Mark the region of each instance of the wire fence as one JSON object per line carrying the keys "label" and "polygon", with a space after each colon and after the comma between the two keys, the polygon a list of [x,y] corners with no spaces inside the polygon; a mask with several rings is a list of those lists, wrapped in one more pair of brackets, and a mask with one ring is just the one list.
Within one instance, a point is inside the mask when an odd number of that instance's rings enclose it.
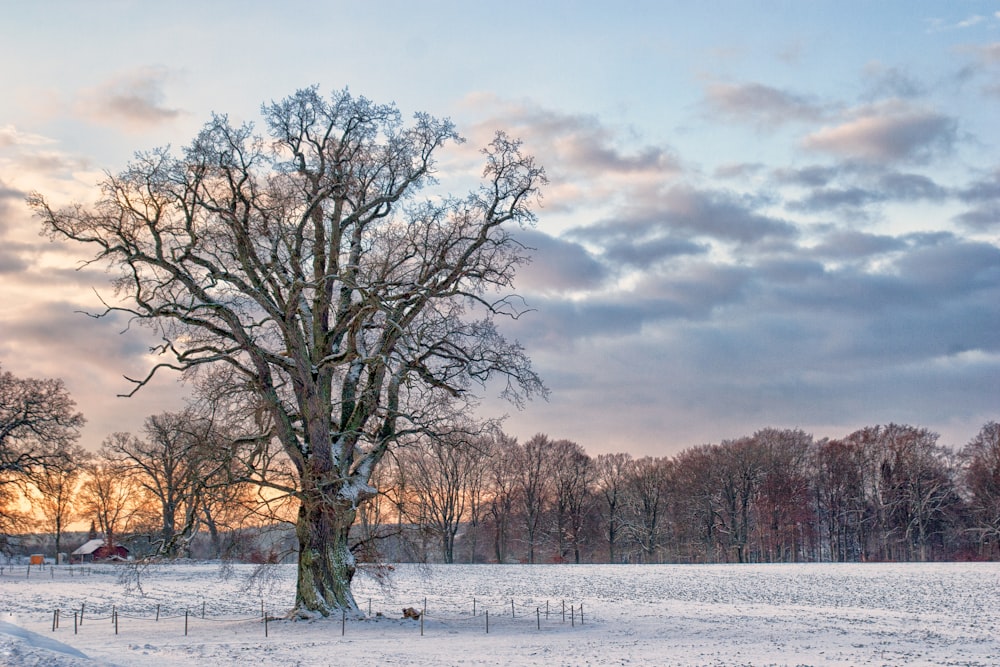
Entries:
{"label": "wire fence", "polygon": [[88,576],[94,574],[94,566],[86,564],[74,564],[54,565],[46,562],[46,564],[24,565],[0,564],[0,577],[18,578],[49,577],[53,579],[57,576],[76,577]]}
{"label": "wire fence", "polygon": [[[367,602],[368,616],[349,615],[344,609],[339,619],[341,635],[346,636],[350,627],[358,629],[371,622],[386,619],[411,620],[422,637],[429,622],[445,628],[466,627],[488,633],[499,630],[540,631],[583,626],[586,621],[583,604],[561,601],[554,603],[518,602],[513,599],[502,602],[472,598],[466,608],[429,607],[425,597],[419,607],[401,607],[402,617],[380,610],[373,612],[371,598]],[[51,629],[53,633],[66,630],[71,626],[74,635],[102,627],[116,635],[126,625],[133,630],[137,624],[162,624],[179,632],[179,620],[183,618],[183,635],[187,636],[196,623],[260,623],[262,634],[267,638],[273,631],[275,622],[288,620],[283,616],[275,616],[262,598],[258,605],[248,605],[246,614],[212,614],[206,601],[190,606],[151,604],[144,607],[133,603],[125,611],[116,604],[102,607],[88,606],[85,601],[73,607],[61,606],[51,611]]]}
{"label": "wire fence", "polygon": [[[540,602],[533,600],[519,602],[513,598],[497,599],[472,598],[460,605],[438,601],[429,606],[427,596],[418,602],[411,602],[409,606],[402,600],[379,600],[377,609],[372,598],[359,605],[359,615],[342,611],[339,619],[341,635],[346,636],[352,627],[359,632],[373,622],[384,620],[412,621],[400,628],[413,627],[423,636],[428,628],[468,629],[485,633],[501,631],[542,631],[583,626],[591,617],[585,616],[583,604],[564,600]],[[193,628],[205,623],[260,623],[262,635],[269,637],[278,621],[285,621],[287,617],[268,607],[265,598],[229,601],[224,604],[225,610],[215,609],[204,599],[194,604],[158,603],[144,600],[100,605],[84,602],[58,606],[51,611],[51,632],[66,632],[71,626],[73,634],[110,631],[116,635],[125,628],[132,630],[138,625],[146,626],[160,624],[161,632],[181,632],[180,620],[183,619],[183,635],[187,636]],[[0,577],[7,580],[74,578],[114,572],[118,568],[91,564],[8,564],[0,565]],[[44,623],[44,612],[39,610],[38,622]]]}

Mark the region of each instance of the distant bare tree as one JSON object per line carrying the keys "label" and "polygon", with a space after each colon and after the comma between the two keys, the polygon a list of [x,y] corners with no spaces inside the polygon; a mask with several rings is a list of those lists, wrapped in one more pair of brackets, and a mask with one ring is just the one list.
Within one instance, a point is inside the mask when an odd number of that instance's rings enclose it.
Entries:
{"label": "distant bare tree", "polygon": [[604,521],[603,533],[608,546],[608,558],[610,563],[618,563],[618,554],[616,550],[622,533],[625,520],[624,513],[626,501],[626,486],[633,460],[629,454],[623,453],[598,454],[595,464],[595,483],[602,502]]}
{"label": "distant bare tree", "polygon": [[516,486],[521,504],[521,508],[527,546],[528,563],[535,563],[536,553],[542,534],[542,517],[550,501],[552,481],[552,442],[545,434],[536,434],[517,449],[516,470]]}
{"label": "distant bare tree", "polygon": [[573,561],[579,564],[581,557],[581,547],[585,539],[588,515],[594,501],[593,492],[594,470],[593,461],[579,444],[568,440],[558,440],[551,444],[552,488],[557,549],[560,560],[569,560],[571,551]]}
{"label": "distant bare tree", "polygon": [[814,515],[808,466],[813,442],[812,437],[801,430],[768,428],[755,432],[751,439],[761,448],[764,458],[764,472],[755,506],[757,517],[756,526],[759,537],[761,558],[769,562],[797,561],[803,558],[813,533]]}
{"label": "distant bare tree", "polygon": [[487,512],[493,524],[494,534],[494,557],[498,563],[506,563],[510,555],[509,543],[511,538],[511,530],[514,519],[519,477],[518,468],[520,457],[519,445],[515,438],[501,434],[491,442],[487,470],[487,492],[489,497]]}
{"label": "distant bare tree", "polygon": [[135,436],[128,433],[115,433],[105,439],[97,456],[84,466],[85,474],[79,492],[80,515],[92,518],[102,532],[109,548],[120,543],[121,536],[136,530],[146,530],[155,525],[156,517],[149,504],[150,500],[127,466],[120,461],[112,452],[124,446],[126,441],[136,440]]}
{"label": "distant bare tree", "polygon": [[673,463],[669,458],[647,457],[638,458],[633,462],[627,482],[627,500],[629,508],[629,532],[632,539],[638,546],[641,559],[645,562],[655,562],[657,553],[663,545],[664,527],[668,502],[668,490],[672,473]]}
{"label": "distant bare tree", "polygon": [[229,461],[228,446],[212,422],[190,408],[176,413],[163,413],[147,417],[143,427],[144,439],[133,437],[113,438],[108,443],[108,452],[117,459],[135,480],[159,506],[160,528],[156,544],[156,555],[171,557],[190,555],[190,542],[202,521],[211,517],[209,496],[212,488],[226,484]]}
{"label": "distant bare tree", "polygon": [[452,564],[455,560],[455,538],[462,524],[468,517],[471,487],[477,478],[481,460],[480,442],[482,434],[479,425],[461,424],[447,432],[433,437],[425,436],[416,439],[414,443],[402,449],[399,454],[400,466],[406,471],[411,490],[416,497],[417,514],[414,518],[438,538],[443,562]]}
{"label": "distant bare tree", "polygon": [[92,454],[78,445],[72,444],[62,446],[48,458],[48,464],[38,470],[32,475],[31,482],[37,492],[37,501],[36,508],[42,519],[42,524],[53,534],[55,551],[57,555],[62,552],[62,534],[74,517],[77,494],[86,464],[91,460]]}
{"label": "distant bare tree", "polygon": [[964,481],[969,494],[974,524],[973,529],[977,535],[980,551],[985,556],[1000,557],[1000,424],[992,420],[984,425],[980,431],[962,450],[961,457],[964,467]]}
{"label": "distant bare tree", "polygon": [[0,368],[0,551],[8,547],[8,536],[11,532],[25,530],[27,520],[16,508],[17,501],[28,493],[28,483],[36,475],[65,461],[64,455],[79,437],[79,430],[86,422],[60,379],[20,378]]}

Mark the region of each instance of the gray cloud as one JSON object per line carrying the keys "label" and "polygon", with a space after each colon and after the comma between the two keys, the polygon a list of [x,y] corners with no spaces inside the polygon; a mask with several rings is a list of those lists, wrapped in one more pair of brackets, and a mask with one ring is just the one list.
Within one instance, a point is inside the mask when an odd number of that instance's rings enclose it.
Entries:
{"label": "gray cloud", "polygon": [[[9,278],[16,278],[22,273],[29,269],[30,264],[26,257],[31,249],[24,244],[0,240],[0,275],[5,275]],[[0,207],[0,233],[4,228],[2,209]]]}
{"label": "gray cloud", "polygon": [[850,230],[844,230],[836,229],[825,235],[820,243],[811,249],[810,254],[819,258],[837,260],[854,260],[863,259],[906,248],[906,242],[894,236],[872,234]]}
{"label": "gray cloud", "polygon": [[908,73],[896,67],[886,66],[878,62],[872,62],[865,66],[863,73],[865,88],[861,98],[870,102],[885,98],[910,99],[921,97],[927,92],[923,84]]}
{"label": "gray cloud", "polygon": [[750,124],[762,128],[774,128],[791,122],[820,120],[826,116],[828,112],[824,106],[806,96],[796,94],[759,83],[730,84],[719,83],[708,85],[705,94],[705,103],[711,112],[720,117],[731,121]]}
{"label": "gray cloud", "polygon": [[957,196],[960,201],[970,206],[968,210],[956,216],[955,220],[967,228],[985,231],[1000,227],[1000,169],[996,169],[989,177],[974,182],[959,191]]}
{"label": "gray cloud", "polygon": [[716,168],[714,174],[717,178],[726,179],[737,179],[751,177],[756,175],[765,170],[765,165],[758,163],[737,163],[722,165]]}
{"label": "gray cloud", "polygon": [[538,292],[572,290],[587,290],[599,287],[608,275],[607,269],[580,245],[569,241],[558,239],[536,230],[522,230],[517,233],[518,240],[526,245],[535,249],[531,263],[519,269],[517,283],[519,287]]}
{"label": "gray cloud", "polygon": [[604,124],[595,116],[583,114],[568,114],[542,108],[536,105],[503,101],[491,96],[477,96],[469,103],[490,109],[490,116],[476,126],[476,135],[491,136],[496,127],[508,128],[511,134],[523,138],[542,163],[554,170],[596,175],[649,173],[663,175],[677,175],[682,168],[674,149],[665,145],[641,145],[632,149],[624,139],[622,131]]}
{"label": "gray cloud", "polygon": [[621,219],[601,223],[607,226],[615,226],[647,233],[651,230],[661,229],[679,233],[692,238],[706,238],[745,244],[758,242],[770,238],[794,238],[799,233],[792,223],[756,212],[756,201],[741,195],[721,190],[701,190],[688,186],[675,186],[661,192],[629,210],[623,210]]}
{"label": "gray cloud", "polygon": [[739,302],[745,298],[753,275],[747,268],[702,262],[688,262],[666,273],[647,273],[630,289],[596,294],[582,300],[567,299],[556,296],[529,296],[530,304],[537,312],[506,325],[519,339],[539,348],[557,349],[595,338],[613,338],[637,334],[647,327],[685,320],[701,320],[711,317],[717,310]]}
{"label": "gray cloud", "polygon": [[566,237],[598,248],[601,258],[611,267],[650,269],[666,261],[684,257],[703,255],[709,251],[711,241],[742,244],[760,244],[772,241],[787,242],[797,237],[798,231],[792,223],[759,213],[754,210],[763,200],[720,190],[700,190],[687,186],[676,186],[662,191],[658,189],[634,193],[628,205],[619,209],[614,216],[586,226],[573,228],[566,232]]}
{"label": "gray cloud", "polygon": [[[853,175],[849,170],[839,170],[842,174],[853,176],[853,180],[867,185],[849,185],[814,188],[805,198],[788,203],[789,210],[815,212],[842,209],[862,209],[886,202],[895,201],[913,202],[922,200],[933,201],[942,201],[951,195],[949,190],[924,175],[889,171],[878,174],[872,174],[870,169],[865,169]],[[855,215],[868,215],[863,212],[856,212]]]}
{"label": "gray cloud", "polygon": [[807,167],[797,168],[779,168],[771,171],[772,178],[780,184],[814,187],[821,187],[827,185],[839,175],[841,168],[836,166],[818,165],[812,165]]}
{"label": "gray cloud", "polygon": [[603,246],[604,251],[602,256],[606,261],[615,265],[644,269],[652,267],[666,260],[692,255],[701,255],[708,252],[709,246],[703,243],[698,243],[685,239],[666,237],[638,240],[633,240],[619,236],[606,241]]}
{"label": "gray cloud", "polygon": [[909,106],[894,100],[855,111],[850,118],[838,125],[825,127],[807,136],[802,143],[803,147],[809,150],[824,152],[844,158],[874,163],[893,162],[922,162],[937,154],[950,152],[957,138],[957,123],[950,117],[933,111]]}
{"label": "gray cloud", "polygon": [[7,185],[0,178],[0,238],[10,226],[9,220],[11,216],[10,209],[15,202],[22,202],[26,193]]}

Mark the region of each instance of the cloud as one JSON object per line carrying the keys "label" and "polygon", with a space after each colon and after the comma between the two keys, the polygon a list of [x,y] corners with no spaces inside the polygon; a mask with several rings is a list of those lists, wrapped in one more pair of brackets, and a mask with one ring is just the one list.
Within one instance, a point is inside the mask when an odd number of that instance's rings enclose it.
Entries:
{"label": "cloud", "polygon": [[711,112],[720,117],[734,122],[745,123],[761,128],[770,129],[792,122],[815,121],[824,118],[828,111],[821,105],[807,97],[757,83],[733,84],[718,83],[708,85],[705,94],[705,103]]}
{"label": "cloud", "polygon": [[4,126],[0,126],[0,148],[7,148],[15,146],[32,146],[47,145],[57,143],[53,139],[36,134],[21,132],[13,125],[9,124]]}
{"label": "cloud", "polygon": [[707,253],[711,247],[704,243],[697,243],[691,240],[668,237],[661,237],[636,241],[619,236],[604,243],[602,257],[612,265],[630,268],[648,269],[668,260],[686,256],[702,255]]}
{"label": "cloud", "polygon": [[988,177],[974,182],[959,191],[958,198],[961,202],[970,205],[969,209],[955,217],[955,221],[968,228],[980,231],[988,231],[1000,227],[1000,167]]}
{"label": "cloud", "polygon": [[995,42],[985,45],[979,45],[971,48],[984,63],[991,65],[996,64],[1000,64],[1000,42]]}
{"label": "cloud", "polygon": [[10,210],[11,205],[15,202],[23,202],[25,196],[24,192],[16,188],[9,186],[0,178],[0,237],[9,226]]}
{"label": "cloud", "polygon": [[922,162],[937,154],[950,152],[955,142],[957,134],[957,124],[951,117],[932,111],[911,106],[896,100],[856,109],[849,119],[839,125],[827,126],[807,136],[802,143],[804,148],[846,158],[872,163],[899,162]]}
{"label": "cloud", "polygon": [[836,166],[812,165],[807,167],[797,168],[780,168],[772,170],[771,174],[773,179],[782,184],[813,187],[825,186],[840,174],[841,168]]}
{"label": "cloud", "polygon": [[638,240],[679,234],[686,238],[700,238],[745,244],[758,242],[770,238],[791,239],[799,233],[792,223],[757,212],[755,208],[759,202],[739,194],[723,190],[699,189],[686,185],[680,185],[647,194],[644,199],[637,199],[619,211],[618,217],[598,223],[619,233],[633,233]]}
{"label": "cloud", "polygon": [[[804,198],[789,202],[787,206],[790,210],[816,212],[849,209],[856,215],[871,216],[873,212],[872,206],[887,202],[896,201],[912,203],[918,201],[941,201],[950,196],[950,190],[940,185],[928,177],[918,174],[889,171],[875,175],[868,169],[853,170],[849,169],[839,169],[836,174],[853,177],[857,183],[836,186],[816,187]],[[823,179],[816,178],[817,183]]]}
{"label": "cloud", "polygon": [[811,248],[810,254],[819,258],[838,260],[858,260],[880,255],[890,252],[900,250],[906,247],[906,242],[894,236],[873,234],[851,230],[841,230],[837,229],[826,234],[819,243]]}
{"label": "cloud", "polygon": [[634,142],[625,141],[622,130],[605,125],[595,116],[584,114],[567,114],[543,108],[527,102],[518,103],[501,99],[489,94],[478,94],[466,98],[466,104],[478,111],[487,111],[489,115],[475,126],[474,133],[482,138],[489,137],[497,127],[507,128],[510,133],[525,140],[543,164],[549,165],[551,169],[593,176],[652,174],[659,176],[677,175],[682,169],[677,155],[670,146],[652,144],[633,146]]}
{"label": "cloud", "polygon": [[714,171],[715,178],[724,179],[740,179],[753,177],[765,170],[765,165],[761,163],[731,163],[718,166]]}
{"label": "cloud", "polygon": [[522,230],[517,233],[517,241],[535,249],[532,262],[518,270],[517,279],[517,287],[540,293],[594,289],[599,287],[608,275],[608,270],[579,244],[556,238],[535,230]]}
{"label": "cloud", "polygon": [[878,62],[871,62],[866,65],[863,71],[863,76],[865,88],[861,98],[871,101],[888,98],[893,99],[911,99],[923,96],[926,92],[926,87],[908,73],[896,67],[886,66]]}
{"label": "cloud", "polygon": [[930,32],[939,32],[968,29],[981,24],[989,19],[984,16],[975,14],[957,21],[950,21],[939,18],[931,18],[926,20]]}
{"label": "cloud", "polygon": [[170,79],[170,74],[165,68],[145,67],[121,74],[97,87],[81,92],[78,105],[81,112],[92,120],[104,124],[125,124],[128,128],[139,129],[156,125],[176,119],[182,114],[181,110],[167,107],[163,104],[165,96],[163,88]]}

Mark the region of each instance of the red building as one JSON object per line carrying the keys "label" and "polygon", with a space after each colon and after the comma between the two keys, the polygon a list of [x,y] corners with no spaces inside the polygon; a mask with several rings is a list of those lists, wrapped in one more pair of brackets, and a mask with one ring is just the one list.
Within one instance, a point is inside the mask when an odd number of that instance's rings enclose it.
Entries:
{"label": "red building", "polygon": [[119,545],[107,546],[104,539],[98,538],[90,540],[70,554],[70,563],[74,564],[88,562],[116,560],[128,560],[129,551],[124,547]]}

